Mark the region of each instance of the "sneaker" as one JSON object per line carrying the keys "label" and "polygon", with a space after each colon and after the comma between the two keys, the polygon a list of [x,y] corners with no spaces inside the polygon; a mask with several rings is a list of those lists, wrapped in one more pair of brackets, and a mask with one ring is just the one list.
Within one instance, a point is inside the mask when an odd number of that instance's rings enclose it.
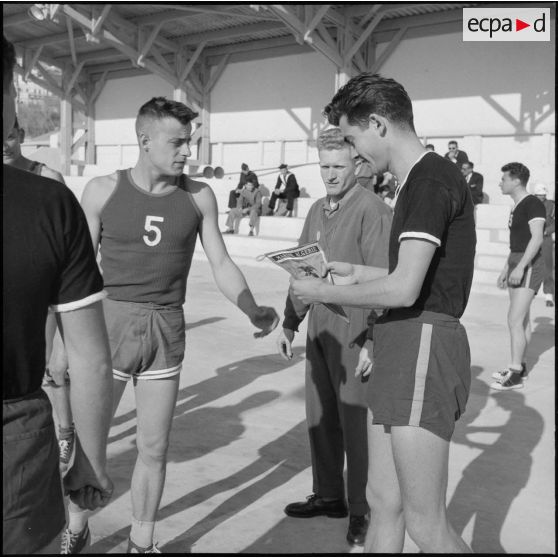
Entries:
{"label": "sneaker", "polygon": [[316,494],[309,495],[305,502],[297,502],[287,505],[284,511],[289,517],[306,518],[324,515],[328,517],[341,518],[348,516],[348,510],[346,504],[342,499],[338,499],[330,501],[326,501]]}
{"label": "sneaker", "polygon": [[523,379],[521,373],[515,373],[509,370],[507,376],[501,381],[494,382],[489,386],[493,389],[504,391],[507,390],[524,388]]}
{"label": "sneaker", "polygon": [[61,468],[67,468],[70,462],[72,455],[74,447],[75,439],[75,432],[73,435],[67,438],[59,439],[58,443],[59,449],[59,460]]}
{"label": "sneaker", "polygon": [[233,234],[236,232],[233,230],[226,230],[221,234]]}
{"label": "sneaker", "polygon": [[546,306],[549,307],[554,307],[554,302],[551,300],[546,300]]}
{"label": "sneaker", "polygon": [[75,534],[66,528],[62,536],[60,554],[64,555],[67,554],[79,554],[84,547],[90,542],[90,532],[87,522],[81,533]]}
{"label": "sneaker", "polygon": [[265,215],[268,216],[272,216],[274,215],[274,211],[273,209],[269,209],[266,213]]}
{"label": "sneaker", "polygon": [[346,537],[348,542],[353,545],[363,546],[368,528],[369,520],[367,515],[350,515],[350,519],[349,524],[347,535]]}
{"label": "sneaker", "polygon": [[[498,381],[502,382],[509,372],[509,370],[508,369],[504,369],[496,372],[492,374],[492,378]],[[521,376],[522,379],[525,380],[527,379],[528,375],[526,368],[526,363],[522,363]]]}
{"label": "sneaker", "polygon": [[127,554],[163,554],[154,542],[150,547],[141,547],[137,545],[129,538],[128,541],[128,545]]}
{"label": "sneaker", "polygon": [[248,234],[248,236],[254,236],[254,234],[253,230],[250,230]]}

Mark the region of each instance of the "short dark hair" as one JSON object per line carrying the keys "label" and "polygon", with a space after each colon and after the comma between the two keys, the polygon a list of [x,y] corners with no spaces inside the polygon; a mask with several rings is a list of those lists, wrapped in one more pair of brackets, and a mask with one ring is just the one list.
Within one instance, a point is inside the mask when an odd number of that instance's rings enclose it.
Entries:
{"label": "short dark hair", "polygon": [[375,113],[404,128],[414,131],[413,113],[411,100],[402,85],[390,78],[385,78],[378,74],[373,74],[366,72],[352,78],[349,82],[339,89],[330,102],[324,109],[323,113],[328,119],[329,123],[338,126],[341,116],[345,115],[350,125],[368,126],[368,118],[370,114]]}
{"label": "short dark hair", "polygon": [[248,165],[246,163],[242,163],[241,166],[241,170],[244,171],[248,171],[249,169]]}
{"label": "short dark hair", "polygon": [[139,127],[141,122],[146,119],[160,120],[166,118],[174,118],[179,121],[182,125],[187,125],[199,115],[183,103],[176,101],[167,99],[164,97],[154,97],[139,108],[136,123],[136,132],[139,133]]}
{"label": "short dark hair", "polygon": [[13,81],[13,73],[16,62],[15,50],[13,44],[7,40],[5,36],[3,36],[3,85],[4,91],[8,91]]}
{"label": "short dark hair", "polygon": [[451,140],[448,142],[448,146],[452,144],[453,144],[457,147],[458,146],[458,142],[455,140]]}
{"label": "short dark hair", "polygon": [[341,150],[346,148],[350,148],[350,144],[347,143],[344,136],[339,128],[329,128],[320,134],[317,139],[317,146],[318,150]]}
{"label": "short dark hair", "polygon": [[430,144],[426,144],[425,147],[427,149],[432,149],[434,152],[435,148],[434,145],[429,143]]}
{"label": "short dark hair", "polygon": [[519,179],[519,180],[523,186],[526,186],[529,180],[530,176],[530,171],[526,166],[521,163],[517,162],[512,162],[503,166],[501,169],[502,172],[508,172],[511,177]]}
{"label": "short dark hair", "polygon": [[466,161],[462,163],[462,167],[464,165],[468,165],[472,170],[474,167],[474,162],[469,160],[470,161]]}

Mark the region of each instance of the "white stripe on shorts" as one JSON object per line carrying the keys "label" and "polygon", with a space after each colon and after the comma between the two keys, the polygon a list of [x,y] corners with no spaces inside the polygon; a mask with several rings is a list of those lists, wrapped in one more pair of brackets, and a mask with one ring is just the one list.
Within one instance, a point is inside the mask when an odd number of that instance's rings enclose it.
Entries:
{"label": "white stripe on shorts", "polygon": [[532,273],[533,268],[532,265],[528,265],[527,268],[524,285],[526,288],[530,288],[530,285]]}
{"label": "white stripe on shorts", "polygon": [[170,368],[152,371],[145,371],[138,374],[133,374],[133,375],[114,369],[113,370],[113,377],[118,380],[127,381],[133,377],[137,380],[152,380],[168,378],[180,373],[182,366],[182,362],[180,364]]}
{"label": "white stripe on shorts", "polygon": [[415,383],[412,404],[409,421],[409,426],[419,426],[422,413],[424,398],[426,378],[429,362],[431,342],[432,332],[433,328],[432,324],[422,323],[421,336],[415,373]]}

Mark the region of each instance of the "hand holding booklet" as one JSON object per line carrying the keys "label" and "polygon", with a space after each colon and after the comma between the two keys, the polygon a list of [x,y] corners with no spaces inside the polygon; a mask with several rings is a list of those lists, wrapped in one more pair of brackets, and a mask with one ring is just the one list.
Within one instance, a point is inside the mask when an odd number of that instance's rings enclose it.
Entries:
{"label": "hand holding booklet", "polygon": [[[267,258],[290,273],[293,277],[298,278],[309,276],[318,278],[322,278],[322,269],[327,263],[325,255],[317,241],[292,248],[270,252],[263,255]],[[324,305],[330,310],[342,318],[346,323],[350,322],[342,306],[328,303]],[[333,285],[333,280],[329,272],[325,280]]]}

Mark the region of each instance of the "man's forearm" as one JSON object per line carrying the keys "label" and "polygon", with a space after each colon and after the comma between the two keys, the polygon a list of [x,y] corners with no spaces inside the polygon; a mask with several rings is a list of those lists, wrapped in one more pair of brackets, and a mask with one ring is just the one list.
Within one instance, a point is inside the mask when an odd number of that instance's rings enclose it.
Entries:
{"label": "man's forearm", "polygon": [[537,254],[540,249],[542,245],[542,238],[538,238],[532,237],[529,242],[522,257],[518,263],[516,267],[526,268],[531,262]]}
{"label": "man's forearm", "polygon": [[388,275],[388,270],[385,268],[355,264],[355,277],[358,283],[363,283],[375,280]]}
{"label": "man's forearm", "polygon": [[221,292],[244,313],[249,317],[253,316],[258,307],[243,274],[233,261],[229,258],[225,258],[223,262],[217,267],[213,269],[214,277],[217,285]]}

